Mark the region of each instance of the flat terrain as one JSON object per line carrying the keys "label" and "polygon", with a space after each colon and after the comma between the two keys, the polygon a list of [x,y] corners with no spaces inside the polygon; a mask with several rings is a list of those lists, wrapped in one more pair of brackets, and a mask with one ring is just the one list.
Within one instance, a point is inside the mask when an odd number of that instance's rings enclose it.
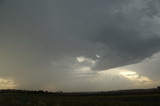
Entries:
{"label": "flat terrain", "polygon": [[126,95],[121,94],[123,95],[102,95],[104,94],[94,95],[89,94],[81,95],[67,95],[59,94],[61,95],[49,94],[30,94],[12,93],[1,93],[0,96],[0,106],[160,106],[160,95],[159,93],[141,94],[136,95],[132,94],[131,96],[130,94]]}

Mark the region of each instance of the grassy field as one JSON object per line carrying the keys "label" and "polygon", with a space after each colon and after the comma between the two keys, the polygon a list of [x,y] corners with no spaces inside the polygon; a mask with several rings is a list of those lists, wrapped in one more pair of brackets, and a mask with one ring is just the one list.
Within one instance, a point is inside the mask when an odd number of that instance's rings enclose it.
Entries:
{"label": "grassy field", "polygon": [[0,106],[160,106],[160,94],[152,94],[134,95],[128,95],[110,96],[58,96],[47,94],[13,94],[7,93],[9,94],[0,94]]}

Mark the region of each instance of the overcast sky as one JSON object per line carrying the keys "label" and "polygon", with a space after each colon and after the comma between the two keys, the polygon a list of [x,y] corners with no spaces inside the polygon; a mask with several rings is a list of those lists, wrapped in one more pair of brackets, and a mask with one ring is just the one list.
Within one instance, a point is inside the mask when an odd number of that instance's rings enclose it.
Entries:
{"label": "overcast sky", "polygon": [[160,32],[160,0],[0,0],[0,88],[31,89],[40,89],[54,91],[94,91],[123,89],[146,88],[156,87],[156,86],[160,85]]}

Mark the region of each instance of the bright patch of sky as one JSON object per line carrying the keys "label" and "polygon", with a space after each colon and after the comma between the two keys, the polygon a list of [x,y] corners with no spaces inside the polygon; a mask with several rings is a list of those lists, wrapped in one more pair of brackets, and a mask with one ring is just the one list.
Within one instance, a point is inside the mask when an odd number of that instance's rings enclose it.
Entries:
{"label": "bright patch of sky", "polygon": [[2,78],[0,78],[0,89],[7,89],[5,88],[10,89],[11,89],[15,87],[16,86],[14,81],[10,79]]}

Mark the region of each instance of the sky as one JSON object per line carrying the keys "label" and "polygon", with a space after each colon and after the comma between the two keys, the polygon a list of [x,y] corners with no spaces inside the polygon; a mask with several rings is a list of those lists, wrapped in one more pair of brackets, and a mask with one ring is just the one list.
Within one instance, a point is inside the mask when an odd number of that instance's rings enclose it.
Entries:
{"label": "sky", "polygon": [[67,92],[78,91],[100,91],[124,89],[147,88],[157,87],[160,83],[160,29],[160,0],[0,0],[0,89],[17,89],[40,90],[38,89],[53,91],[63,91]]}

